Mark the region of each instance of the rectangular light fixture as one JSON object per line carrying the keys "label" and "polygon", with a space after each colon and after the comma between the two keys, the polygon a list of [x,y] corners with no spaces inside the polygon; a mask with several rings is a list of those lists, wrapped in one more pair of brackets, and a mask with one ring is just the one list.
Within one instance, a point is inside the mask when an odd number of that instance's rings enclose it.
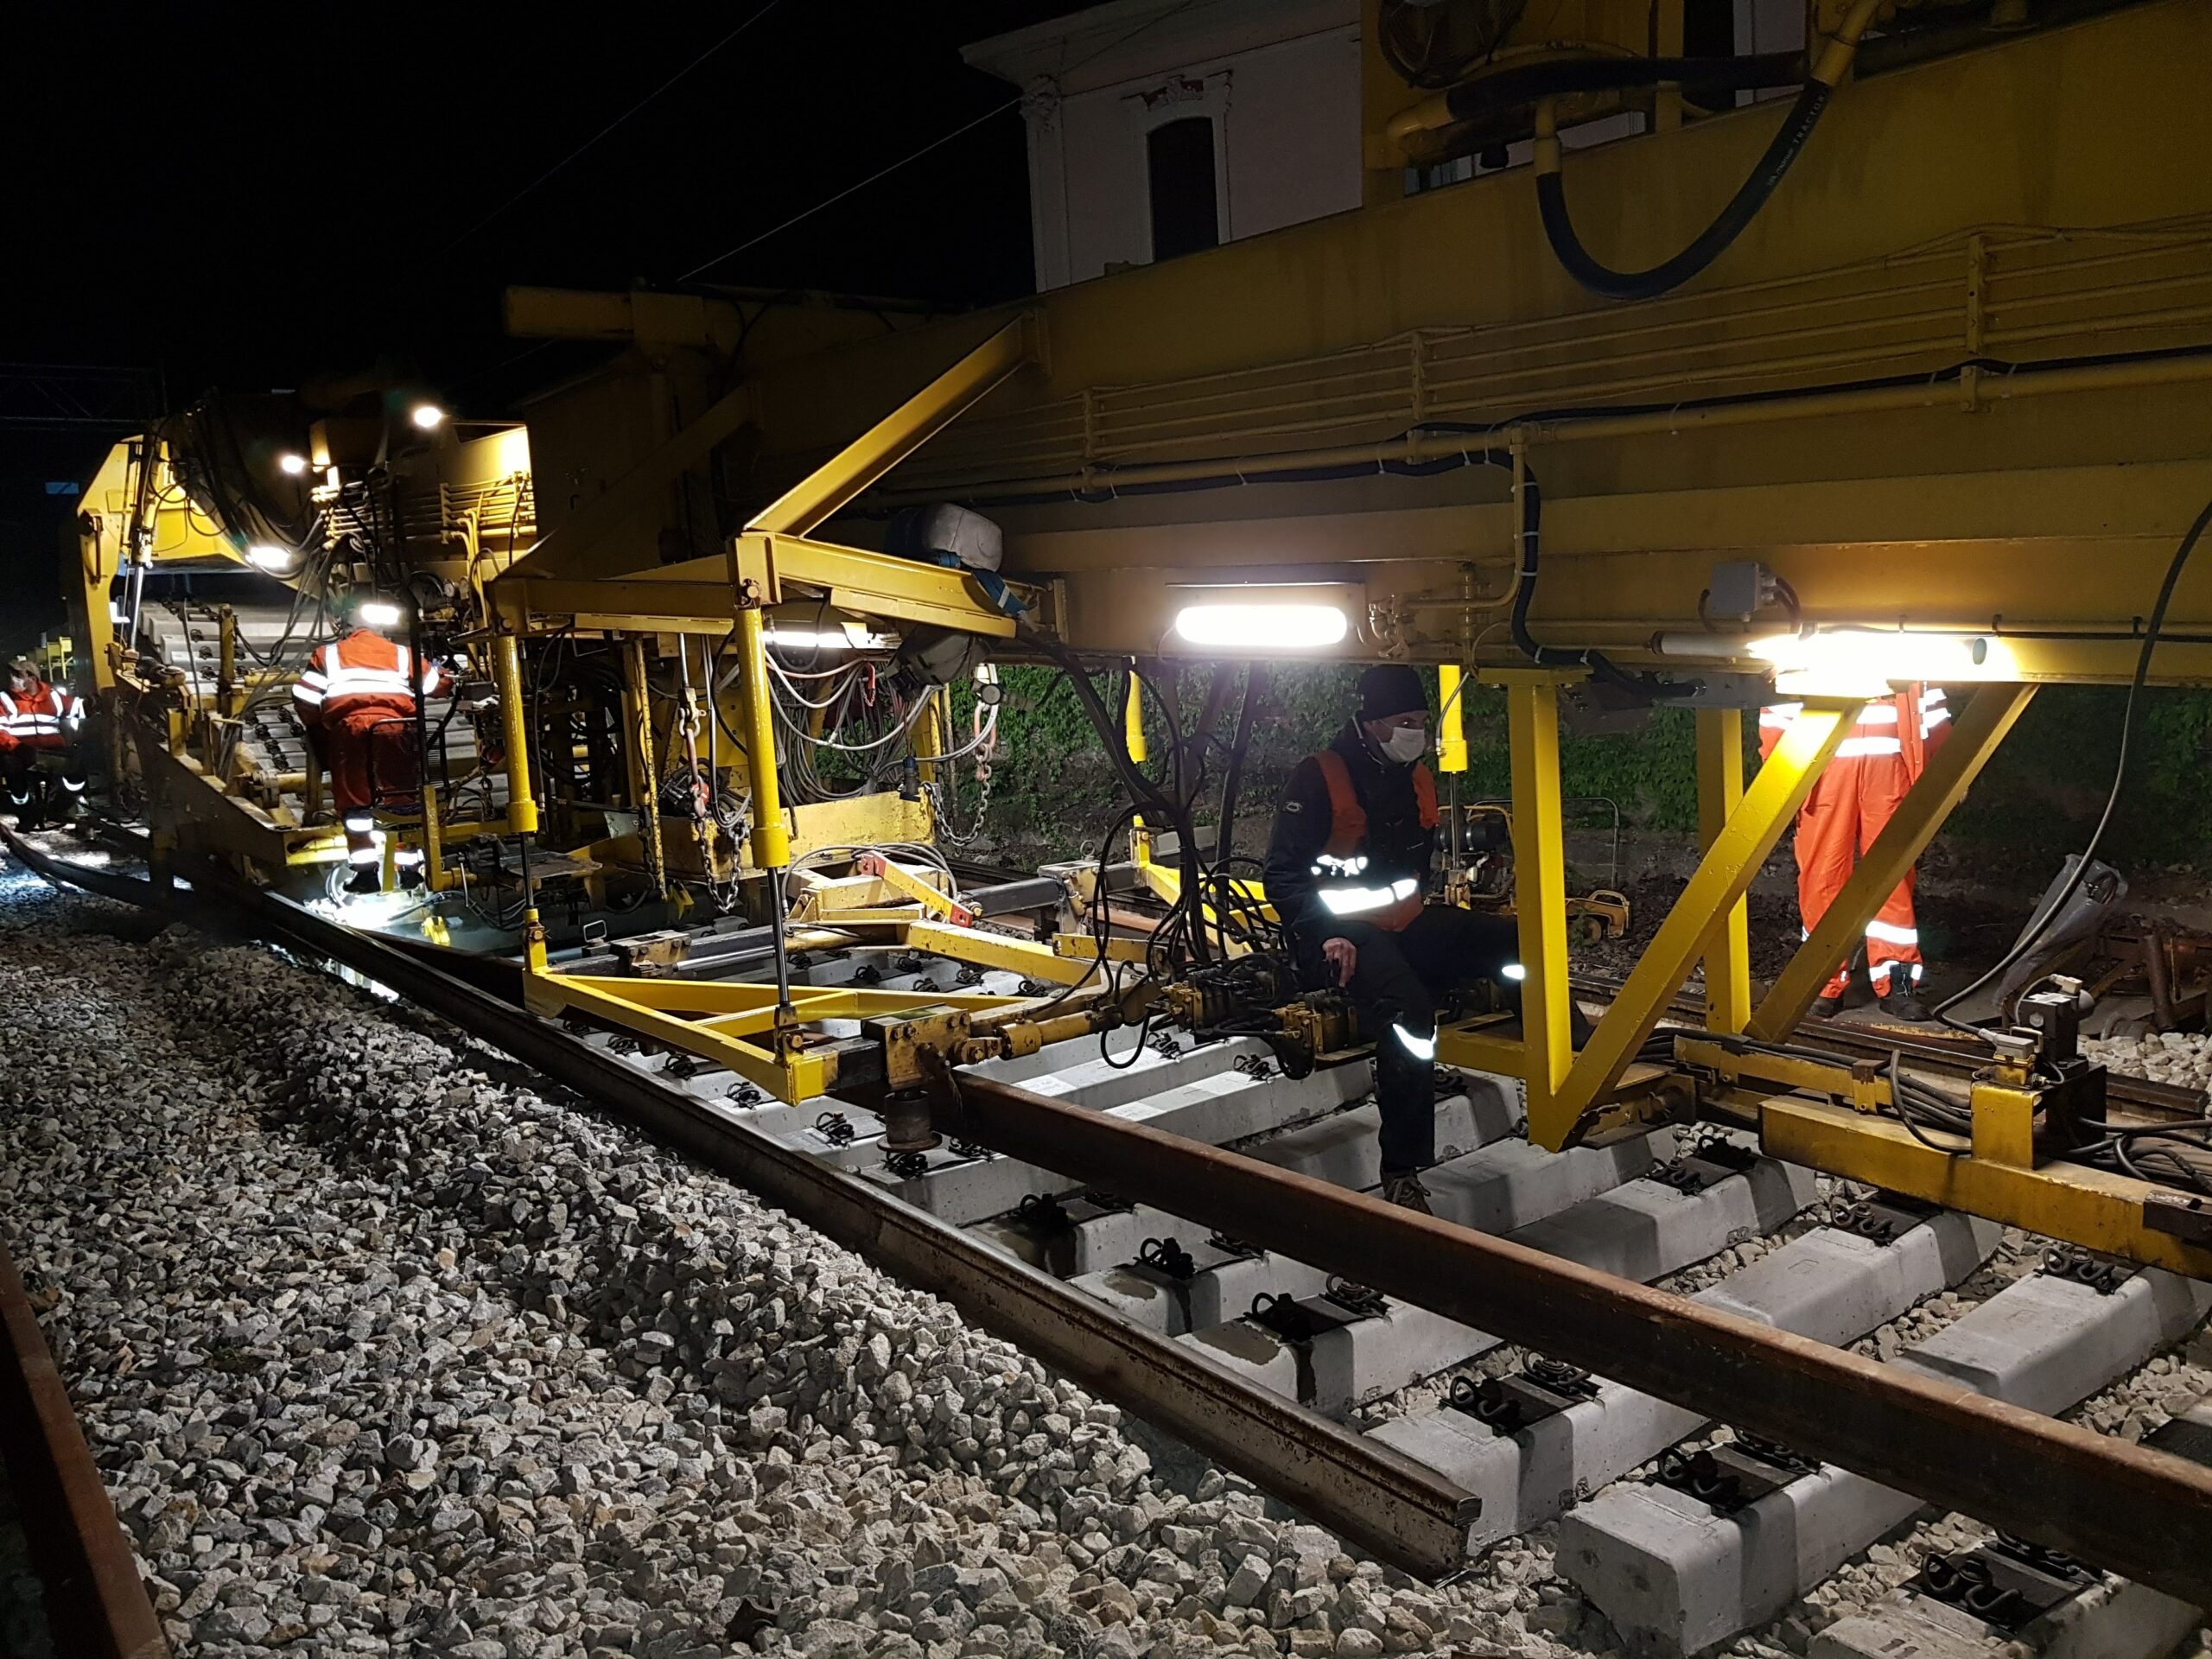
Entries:
{"label": "rectangular light fixture", "polygon": [[1313,650],[1340,644],[1349,632],[1349,621],[1343,609],[1332,605],[1313,603],[1227,603],[1192,604],[1179,610],[1173,626],[1174,632],[1188,644],[1215,648],[1255,650]]}
{"label": "rectangular light fixture", "polygon": [[1993,680],[2007,678],[2011,656],[2003,641],[1976,634],[1837,626],[1754,639],[1747,646],[1750,654],[1775,665],[1777,690],[1796,696],[1886,696],[1892,683]]}
{"label": "rectangular light fixture", "polygon": [[894,643],[890,636],[870,632],[861,624],[855,622],[824,627],[795,626],[773,622],[764,627],[763,642],[771,648],[801,651],[887,650]]}

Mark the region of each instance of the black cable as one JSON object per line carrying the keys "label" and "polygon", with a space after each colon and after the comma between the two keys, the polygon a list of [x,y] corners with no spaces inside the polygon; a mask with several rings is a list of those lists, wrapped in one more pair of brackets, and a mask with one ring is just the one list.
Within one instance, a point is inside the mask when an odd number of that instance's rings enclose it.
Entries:
{"label": "black cable", "polygon": [[2064,886],[2009,951],[1994,966],[1935,1008],[1935,1016],[1953,1028],[1979,1035],[1980,1028],[1949,1015],[1948,1010],[2000,977],[2034,946],[2080,888],[2116,811],[2125,782],[2139,700],[2145,685],[2171,601],[2183,569],[2212,519],[2212,500],[2208,500],[2182,539],[2169,565],[2145,626],[2143,642],[2126,698],[2112,783],[2101,816]]}
{"label": "black cable", "polygon": [[1658,264],[1639,271],[1623,271],[1606,266],[1592,256],[1574,230],[1556,159],[1547,168],[1541,163],[1535,181],[1540,217],[1548,239],[1562,268],[1581,286],[1605,297],[1625,301],[1650,299],[1668,293],[1700,273],[1728,248],[1766,203],[1803,149],[1833,95],[1833,86],[1816,79],[1807,82],[1754,169],[1720,213],[1681,251]]}

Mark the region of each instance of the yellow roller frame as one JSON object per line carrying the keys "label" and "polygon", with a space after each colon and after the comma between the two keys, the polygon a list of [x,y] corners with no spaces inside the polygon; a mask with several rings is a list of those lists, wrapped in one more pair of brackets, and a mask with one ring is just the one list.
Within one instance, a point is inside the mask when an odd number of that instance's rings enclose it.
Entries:
{"label": "yellow roller frame", "polygon": [[[752,1039],[779,1031],[778,993],[773,984],[534,973],[526,976],[525,1005],[542,1016],[586,1014],[723,1067],[791,1104],[820,1096],[836,1082],[836,1055],[806,1046],[806,1033],[787,1026],[773,1046]],[[790,1012],[798,1026],[823,1020],[895,1018],[933,1007],[978,1011],[1017,1006],[1023,998],[965,993],[942,994],[856,988],[792,986]]]}

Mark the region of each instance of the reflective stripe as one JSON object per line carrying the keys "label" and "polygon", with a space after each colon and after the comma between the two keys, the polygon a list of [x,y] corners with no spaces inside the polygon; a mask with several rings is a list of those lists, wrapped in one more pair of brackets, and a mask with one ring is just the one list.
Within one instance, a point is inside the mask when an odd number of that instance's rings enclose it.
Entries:
{"label": "reflective stripe", "polygon": [[1870,972],[1870,981],[1878,995],[1886,995],[1891,971],[1897,969],[1907,971],[1911,981],[1916,986],[1922,982],[1924,974],[1924,964],[1918,963],[1891,962],[1876,965]]}
{"label": "reflective stripe", "polygon": [[1389,887],[1324,887],[1318,890],[1320,899],[1331,914],[1339,916],[1360,914],[1386,907],[1412,896],[1420,887],[1416,877],[1400,878]]}
{"label": "reflective stripe", "polygon": [[1893,700],[1870,704],[1863,709],[1857,723],[1859,726],[1893,726],[1898,723],[1898,711]]}
{"label": "reflective stripe", "polygon": [[1876,920],[1868,922],[1865,931],[1866,938],[1902,946],[1918,946],[1919,936],[1916,928],[1904,928]]}
{"label": "reflective stripe", "polygon": [[1785,729],[1802,710],[1802,702],[1773,705],[1761,709],[1760,723],[1762,727],[1780,729]]}
{"label": "reflective stripe", "polygon": [[348,832],[356,833],[369,833],[373,828],[373,817],[369,812],[346,814],[341,820],[341,827]]}
{"label": "reflective stripe", "polygon": [[1433,1033],[1425,1037],[1409,1032],[1401,1024],[1394,1023],[1392,1029],[1396,1039],[1414,1058],[1425,1062],[1433,1061],[1436,1052],[1436,1042]]}
{"label": "reflective stripe", "polygon": [[1949,721],[1951,716],[1947,708],[1940,708],[1923,712],[1921,719],[1921,735],[1924,739],[1942,724]]}
{"label": "reflective stripe", "polygon": [[65,779],[62,783],[65,789],[73,794],[81,792],[86,786],[82,780],[72,780]]}
{"label": "reflective stripe", "polygon": [[402,868],[418,868],[424,862],[423,849],[412,848],[402,848],[395,855],[394,861],[397,867]]}
{"label": "reflective stripe", "polygon": [[302,683],[294,686],[293,696],[295,700],[312,706],[321,704],[325,699],[325,692],[319,689],[309,689]]}
{"label": "reflective stripe", "polygon": [[1923,710],[1946,705],[1947,696],[1943,690],[1937,688],[1923,691],[1920,699],[1920,706]]}
{"label": "reflective stripe", "polygon": [[356,868],[366,868],[380,863],[381,853],[376,848],[350,849],[346,855],[346,863]]}
{"label": "reflective stripe", "polygon": [[1897,755],[1903,753],[1901,740],[1894,737],[1859,738],[1854,737],[1845,740],[1835,751],[1836,758],[1851,758],[1885,754]]}

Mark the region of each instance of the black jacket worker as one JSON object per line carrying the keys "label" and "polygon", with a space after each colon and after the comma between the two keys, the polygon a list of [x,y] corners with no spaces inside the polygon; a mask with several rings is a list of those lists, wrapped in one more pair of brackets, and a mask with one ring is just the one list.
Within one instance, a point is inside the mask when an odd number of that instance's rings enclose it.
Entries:
{"label": "black jacket worker", "polygon": [[1300,761],[1287,780],[1274,823],[1265,868],[1267,895],[1286,927],[1300,975],[1309,987],[1345,987],[1375,1040],[1383,1195],[1389,1201],[1426,1211],[1427,1195],[1416,1175],[1435,1160],[1435,1001],[1456,985],[1479,979],[1496,980],[1510,995],[1518,988],[1504,970],[1517,959],[1517,926],[1511,919],[1427,902],[1439,817],[1433,778],[1421,760],[1428,745],[1427,698],[1421,678],[1411,667],[1389,664],[1368,669],[1360,678],[1358,712],[1325,752]]}

